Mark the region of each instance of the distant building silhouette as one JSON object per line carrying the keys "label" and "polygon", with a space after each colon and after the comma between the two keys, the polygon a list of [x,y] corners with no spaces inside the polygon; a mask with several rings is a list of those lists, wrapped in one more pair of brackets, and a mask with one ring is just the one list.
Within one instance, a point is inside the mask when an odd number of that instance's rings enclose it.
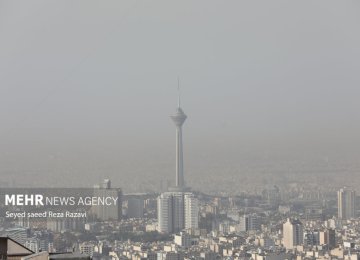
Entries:
{"label": "distant building silhouette", "polygon": [[355,202],[356,196],[355,191],[352,190],[348,188],[342,188],[344,189],[340,189],[337,193],[338,201],[338,218],[344,220],[346,220],[351,219],[356,217]]}
{"label": "distant building silhouette", "polygon": [[135,197],[129,197],[127,201],[127,217],[130,218],[143,218],[144,216],[144,200],[143,198]]}
{"label": "distant building silhouette", "polygon": [[117,197],[118,199],[116,204],[112,205],[98,205],[92,206],[92,212],[98,219],[102,221],[113,220],[120,220],[122,217],[122,193],[121,189],[117,188],[112,188],[111,186],[111,182],[109,179],[105,179],[102,186],[98,186],[94,187],[94,196],[97,197]]}
{"label": "distant building silhouette", "polygon": [[252,231],[260,230],[260,224],[259,217],[255,214],[246,214],[240,217],[240,231],[245,231],[243,232]]}

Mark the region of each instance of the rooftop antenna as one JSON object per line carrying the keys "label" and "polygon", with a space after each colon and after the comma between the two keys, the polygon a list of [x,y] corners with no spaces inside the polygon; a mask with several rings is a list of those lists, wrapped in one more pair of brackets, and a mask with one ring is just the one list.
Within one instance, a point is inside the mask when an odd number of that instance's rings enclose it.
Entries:
{"label": "rooftop antenna", "polygon": [[178,83],[178,108],[180,108],[180,80],[178,75],[177,79]]}

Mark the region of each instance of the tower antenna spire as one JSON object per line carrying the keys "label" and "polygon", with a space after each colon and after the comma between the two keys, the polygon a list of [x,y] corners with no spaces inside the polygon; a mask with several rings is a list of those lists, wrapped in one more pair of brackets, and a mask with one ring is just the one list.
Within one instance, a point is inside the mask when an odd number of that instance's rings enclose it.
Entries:
{"label": "tower antenna spire", "polygon": [[180,104],[181,106],[180,101],[180,80],[178,75],[177,79],[178,83],[177,89],[178,87],[178,108],[180,108]]}

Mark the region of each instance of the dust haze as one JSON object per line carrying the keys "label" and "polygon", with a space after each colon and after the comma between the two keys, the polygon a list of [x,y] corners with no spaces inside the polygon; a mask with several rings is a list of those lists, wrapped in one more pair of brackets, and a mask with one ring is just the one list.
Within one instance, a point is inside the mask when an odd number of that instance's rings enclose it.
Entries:
{"label": "dust haze", "polygon": [[175,110],[177,99],[177,77],[180,76],[183,111],[189,116],[183,127],[185,176],[189,185],[198,190],[209,191],[226,189],[235,192],[274,182],[280,183],[295,180],[314,181],[325,178],[329,182],[343,181],[338,185],[359,184],[360,128],[359,114],[360,108],[360,33],[359,2],[317,1],[264,1],[260,2],[228,1],[47,1],[0,1],[0,173],[2,186],[91,186],[106,177],[111,178],[114,186],[122,187],[126,192],[158,190],[174,179],[175,163],[175,128],[169,117]]}

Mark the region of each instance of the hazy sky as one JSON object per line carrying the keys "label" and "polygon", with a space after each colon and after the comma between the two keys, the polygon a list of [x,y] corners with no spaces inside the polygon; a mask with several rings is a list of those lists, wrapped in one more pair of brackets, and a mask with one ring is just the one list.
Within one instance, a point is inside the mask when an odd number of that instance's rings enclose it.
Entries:
{"label": "hazy sky", "polygon": [[176,107],[177,75],[181,79],[182,106],[188,118],[184,126],[185,167],[191,172],[195,164],[202,164],[202,172],[216,165],[228,166],[249,152],[271,152],[284,147],[286,152],[325,150],[351,150],[356,157],[360,149],[360,117],[360,3],[356,1],[169,1],[34,1],[0,1],[0,164],[0,174],[30,172],[40,179],[51,179],[54,173],[80,178],[89,172],[86,183],[97,181],[96,175],[118,177],[114,182],[118,184],[131,173],[136,177],[161,172],[160,176],[173,178],[175,146],[175,129],[169,117]]}

